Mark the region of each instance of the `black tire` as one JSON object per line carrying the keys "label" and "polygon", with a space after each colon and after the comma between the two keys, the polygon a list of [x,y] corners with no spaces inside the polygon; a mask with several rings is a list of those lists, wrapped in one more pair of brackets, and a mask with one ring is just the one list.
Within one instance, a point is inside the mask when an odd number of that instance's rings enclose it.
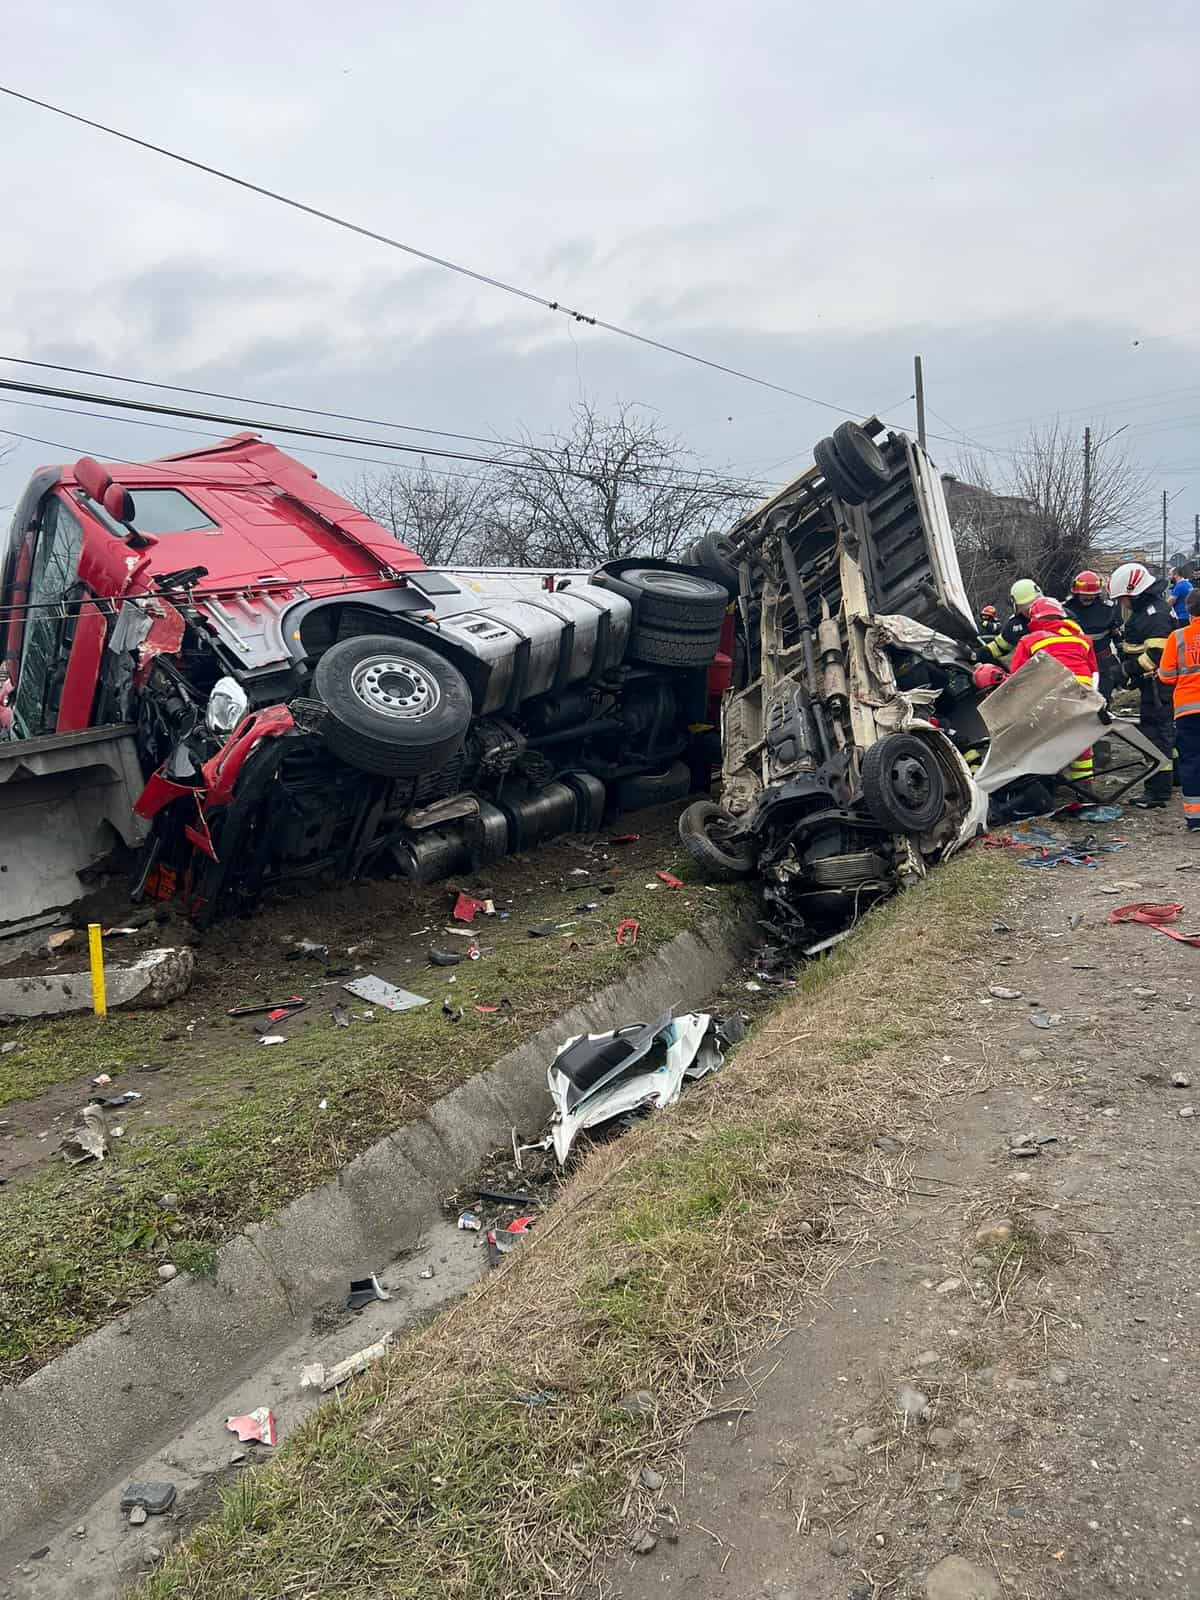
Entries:
{"label": "black tire", "polygon": [[705,632],[669,632],[639,627],[633,633],[627,651],[628,659],[644,664],[679,667],[705,667],[712,662],[720,643],[720,628],[711,628]]}
{"label": "black tire", "polygon": [[831,491],[848,505],[860,505],[869,498],[869,493],[852,478],[841,463],[831,437],[827,437],[818,441],[813,452],[815,462]]}
{"label": "black tire", "polygon": [[845,473],[862,488],[874,495],[887,486],[891,479],[891,473],[880,448],[861,426],[851,421],[845,421],[835,429],[832,438],[834,450]]}
{"label": "black tire", "polygon": [[689,564],[703,568],[712,578],[723,585],[729,595],[737,595],[739,588],[739,573],[737,564],[729,556],[731,540],[725,535],[710,531],[695,541],[686,552],[686,558]]}
{"label": "black tire", "polygon": [[893,734],[879,740],[866,751],[862,768],[863,800],[872,817],[892,830],[909,834],[923,833],[933,825],[943,813],[946,798],[944,777],[934,754],[920,739],[908,734]]}
{"label": "black tire", "polygon": [[733,826],[733,819],[712,801],[701,800],[693,803],[680,816],[678,827],[680,839],[685,849],[707,878],[719,881],[732,881],[751,876],[755,869],[755,859],[750,851],[731,846],[722,837],[722,830]]}
{"label": "black tire", "polygon": [[616,787],[616,801],[619,810],[623,812],[669,803],[685,798],[692,791],[691,772],[686,762],[677,759],[663,772],[640,774],[620,780]]}
{"label": "black tire", "polygon": [[725,586],[711,578],[684,571],[633,566],[621,571],[618,582],[636,599],[638,625],[661,631],[685,632],[707,631],[719,627],[729,603],[729,595]]}
{"label": "black tire", "polygon": [[385,635],[366,635],[341,641],[326,651],[316,664],[313,690],[329,710],[321,731],[331,750],[349,765],[383,776],[413,776],[433,773],[447,765],[462,748],[472,716],[471,692],[465,678],[454,665],[425,645]]}

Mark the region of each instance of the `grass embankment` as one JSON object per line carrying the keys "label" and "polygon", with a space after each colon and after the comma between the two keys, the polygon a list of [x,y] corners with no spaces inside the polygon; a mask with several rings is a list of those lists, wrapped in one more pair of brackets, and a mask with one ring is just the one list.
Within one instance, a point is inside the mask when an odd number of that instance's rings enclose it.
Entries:
{"label": "grass embankment", "polygon": [[[143,1600],[244,1600],[311,1600],[365,1594],[420,1600],[528,1600],[560,1592],[627,1508],[649,1515],[636,1475],[643,1461],[670,1451],[704,1410],[714,1387],[775,1330],[805,1292],[825,1283],[853,1251],[865,1207],[889,1202],[904,1188],[905,1163],[872,1147],[878,1133],[914,1125],[928,1103],[962,1085],[965,1070],[942,1062],[962,1003],[962,958],[983,946],[1012,869],[990,852],[974,851],[869,917],[856,937],[806,973],[800,987],[740,1051],[730,1069],[687,1095],[680,1106],[592,1153],[527,1249],[300,1430],[270,1465],[236,1480],[219,1514],[147,1582]],[[621,1400],[644,1389],[650,1400],[627,1408]]]}
{"label": "grass embankment", "polygon": [[[647,890],[639,880],[605,903],[604,925],[581,924],[576,936],[529,940],[524,922],[538,920],[538,901],[523,906],[519,920],[482,930],[486,959],[458,966],[453,987],[444,971],[418,968],[404,981],[433,999],[425,1008],[337,1028],[328,1012],[340,991],[329,988],[311,1024],[279,1047],[262,1048],[251,1032],[223,1035],[215,1059],[186,1064],[188,1100],[178,1106],[178,1124],[142,1125],[132,1117],[109,1162],[69,1170],[57,1162],[3,1191],[0,1207],[0,1382],[17,1382],[79,1338],[154,1289],[162,1261],[199,1273],[213,1268],[219,1243],[336,1173],[355,1154],[609,982],[703,916],[731,912],[732,897],[707,894],[698,883],[674,892]],[[22,1029],[20,1053],[4,1058],[1,1086],[16,1094],[69,1075],[106,1069],[115,1077],[111,1094],[122,1089],[120,1073],[155,1053],[162,1061],[161,1020],[115,1015],[101,1029],[88,1017]],[[642,930],[636,947],[617,948],[611,927],[625,915],[639,918]],[[464,1010],[458,1023],[441,1014],[442,995]],[[563,896],[552,889],[545,908],[562,916]],[[502,1012],[483,1015],[474,1006],[509,1002]],[[168,1073],[151,1084],[167,1088]]]}

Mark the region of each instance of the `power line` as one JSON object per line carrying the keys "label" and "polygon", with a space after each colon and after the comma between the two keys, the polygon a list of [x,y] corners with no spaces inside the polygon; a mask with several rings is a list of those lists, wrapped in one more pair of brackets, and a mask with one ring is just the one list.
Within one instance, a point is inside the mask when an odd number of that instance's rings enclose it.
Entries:
{"label": "power line", "polygon": [[7,86],[0,84],[0,93],[151,152],[288,207],[467,278],[583,323],[730,376],[845,415],[854,414],[852,409],[820,399],[605,320],[499,278],[438,255],[183,154]]}
{"label": "power line", "polygon": [[[247,418],[41,384],[32,384],[10,379],[0,379],[0,389],[20,395],[40,395],[101,405],[121,410],[220,423],[227,426],[365,446],[425,457],[466,462],[484,466],[544,472],[545,468],[536,461],[523,461],[497,456],[483,456],[390,440],[316,429],[278,421]],[[679,486],[681,478],[665,481],[642,477],[633,480],[645,487],[669,488]],[[554,469],[583,482],[594,482],[593,474],[563,467]],[[739,487],[762,488],[761,484],[743,480]],[[707,469],[695,469],[687,476],[702,477]]]}
{"label": "power line", "polygon": [[262,405],[320,418],[430,434],[435,436],[491,446],[524,447],[521,442],[389,421],[370,417],[325,410],[288,403],[252,398],[230,393],[137,378],[57,363],[0,354],[0,361],[79,376],[86,376],[136,387],[148,388],[213,399],[227,400],[240,405]]}

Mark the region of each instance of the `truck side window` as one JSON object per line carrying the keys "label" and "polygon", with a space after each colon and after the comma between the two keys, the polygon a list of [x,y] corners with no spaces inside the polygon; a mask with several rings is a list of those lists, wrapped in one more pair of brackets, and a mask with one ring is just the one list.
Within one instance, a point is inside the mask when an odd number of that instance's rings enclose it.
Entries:
{"label": "truck side window", "polygon": [[19,673],[12,703],[16,737],[33,737],[54,731],[58,701],[73,624],[74,602],[78,601],[78,567],[83,535],[83,525],[63,501],[54,494],[45,502],[31,569],[29,599]]}

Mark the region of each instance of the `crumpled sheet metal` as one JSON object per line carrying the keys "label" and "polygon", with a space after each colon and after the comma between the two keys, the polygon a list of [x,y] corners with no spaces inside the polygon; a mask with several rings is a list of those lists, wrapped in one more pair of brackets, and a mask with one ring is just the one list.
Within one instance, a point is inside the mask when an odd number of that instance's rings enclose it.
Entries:
{"label": "crumpled sheet metal", "polygon": [[1024,777],[1056,775],[1104,736],[1108,728],[1099,715],[1105,704],[1100,693],[1079,682],[1063,665],[1041,652],[979,703],[979,711],[991,737],[987,753],[975,777],[981,789],[990,794]]}
{"label": "crumpled sheet metal", "polygon": [[[698,1078],[721,1067],[724,1052],[713,1016],[707,1013],[687,1013],[666,1020],[654,1035],[645,1053],[629,1063],[615,1079],[609,1079],[568,1107],[573,1085],[554,1063],[548,1068],[547,1080],[555,1111],[549,1138],[559,1163],[563,1165],[579,1133],[641,1109],[658,1109],[678,1101],[684,1080]],[[586,1036],[595,1043],[614,1038],[614,1032]],[[565,1040],[558,1053],[559,1057],[584,1035]]]}

